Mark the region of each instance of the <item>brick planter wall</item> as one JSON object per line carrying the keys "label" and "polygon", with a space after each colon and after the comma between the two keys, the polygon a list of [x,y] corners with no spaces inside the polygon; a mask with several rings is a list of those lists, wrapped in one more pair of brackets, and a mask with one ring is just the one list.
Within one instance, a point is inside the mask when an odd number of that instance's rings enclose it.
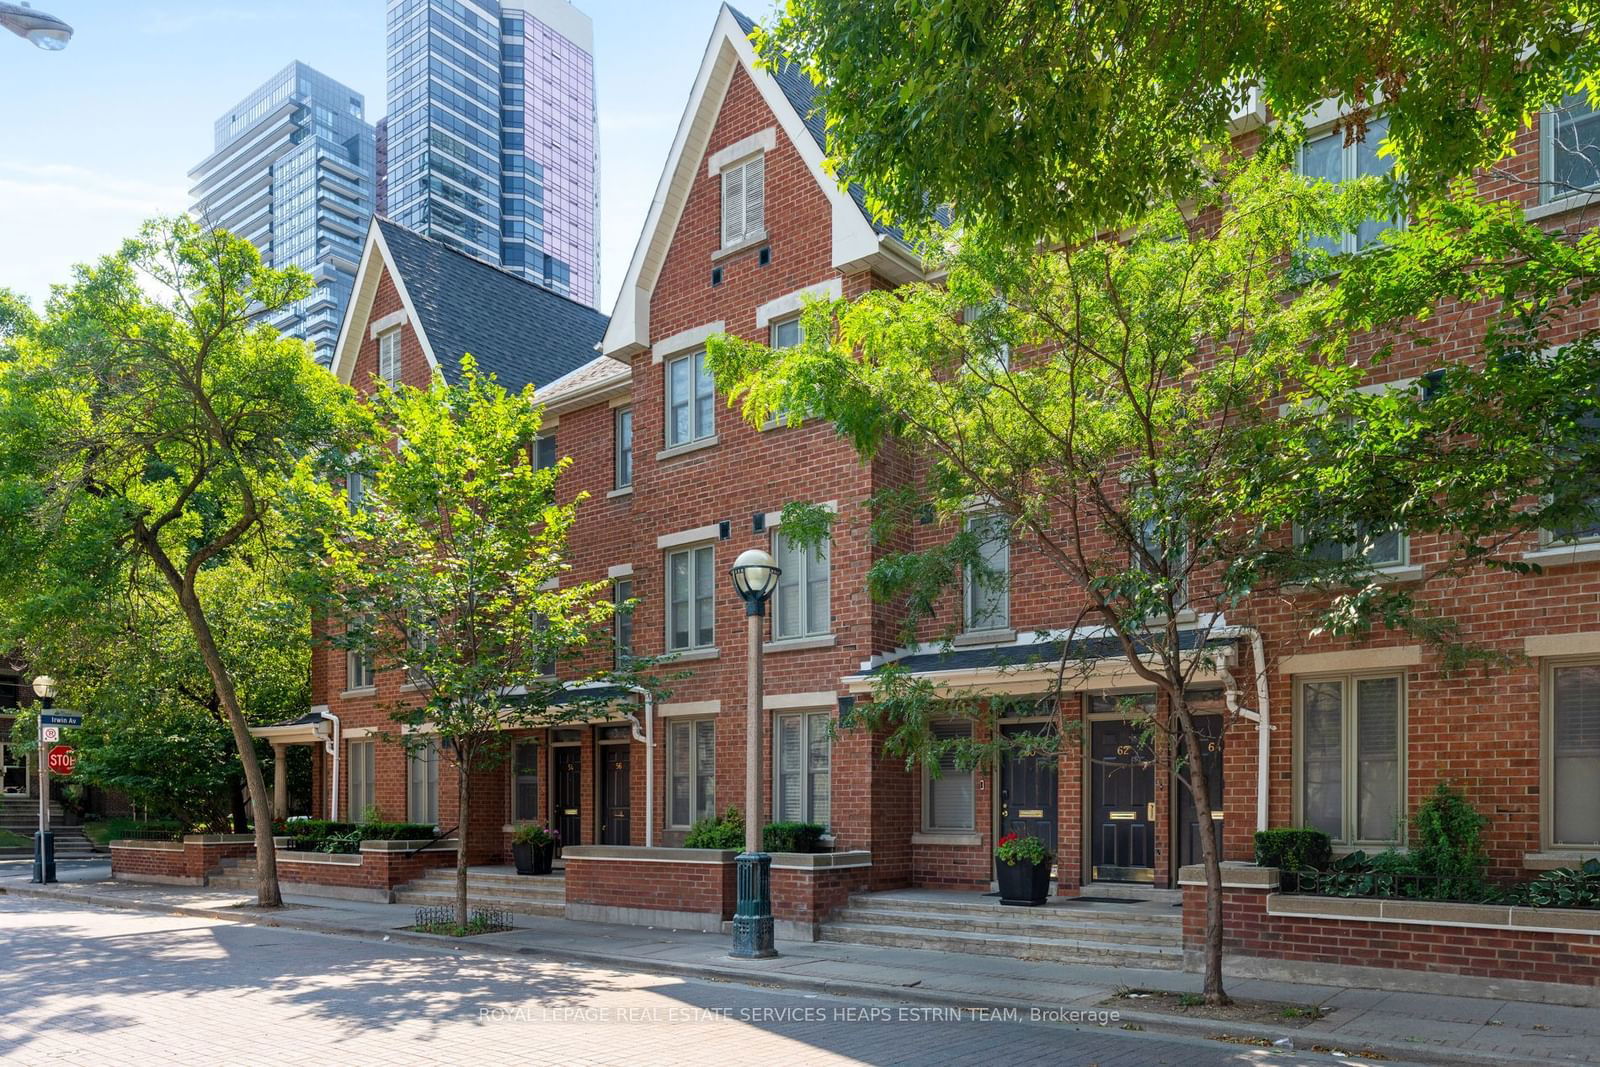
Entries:
{"label": "brick planter wall", "polygon": [[315,888],[314,895],[392,902],[395,888],[420,878],[430,869],[455,866],[456,859],[454,841],[443,841],[420,852],[411,852],[425,843],[418,841],[363,841],[359,853],[317,853],[278,849],[275,854],[280,885]]}
{"label": "brick planter wall", "polygon": [[770,889],[777,937],[788,940],[812,941],[818,938],[818,927],[846,904],[851,894],[866,891],[872,869],[872,854],[864,850],[813,855],[775,854],[771,870]]}
{"label": "brick planter wall", "polygon": [[[1600,1007],[1600,911],[1279,894],[1276,869],[1224,865],[1224,967],[1229,974],[1377,988],[1448,992]],[[1199,970],[1203,962],[1205,889],[1201,867],[1185,867],[1182,871],[1185,966]]]}
{"label": "brick planter wall", "polygon": [[253,835],[186,835],[181,842],[124,840],[111,842],[112,873],[114,880],[162,884],[201,886],[208,884],[210,873],[218,867],[224,858],[251,856],[255,851]]}

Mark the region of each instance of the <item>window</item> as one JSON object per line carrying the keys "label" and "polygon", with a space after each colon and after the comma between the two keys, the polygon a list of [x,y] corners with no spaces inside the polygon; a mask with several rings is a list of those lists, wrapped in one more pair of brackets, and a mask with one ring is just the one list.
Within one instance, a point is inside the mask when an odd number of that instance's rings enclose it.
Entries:
{"label": "window", "polygon": [[[1172,599],[1175,607],[1180,613],[1188,608],[1187,537],[1183,537],[1181,545],[1163,547],[1161,540],[1161,522],[1156,519],[1144,519],[1140,527],[1140,544],[1146,554],[1155,560],[1160,560],[1165,556],[1169,562],[1168,574],[1178,583]],[[1135,567],[1142,570],[1144,566],[1144,557],[1136,555],[1133,562]]]}
{"label": "window", "polygon": [[670,360],[667,373],[667,445],[671,447],[710,437],[714,432],[714,383],[706,368],[704,351]]}
{"label": "window", "polygon": [[713,548],[709,545],[670,553],[668,557],[668,646],[673,651],[711,647],[714,640],[714,592],[716,577],[714,571]]}
{"label": "window", "polygon": [[438,819],[438,772],[439,750],[437,743],[431,741],[422,746],[411,750],[408,759],[407,818],[409,822],[436,826]]}
{"label": "window", "polygon": [[[407,649],[420,660],[424,655],[438,649],[437,620],[430,626],[407,626]],[[406,685],[420,686],[426,683],[427,678],[423,667],[408,665],[406,669]]]}
{"label": "window", "polygon": [[1342,676],[1298,681],[1300,820],[1303,825],[1321,829],[1341,843],[1396,843],[1401,839],[1404,825],[1404,747],[1403,683],[1400,676]]}
{"label": "window", "polygon": [[392,388],[399,384],[401,371],[400,348],[400,328],[394,328],[379,336],[378,377]]}
{"label": "window", "polygon": [[[374,663],[370,651],[358,648],[349,648],[346,653],[346,665],[347,669],[346,690],[353,691],[371,688],[375,685]],[[366,623],[365,619],[359,617],[350,621],[347,627],[347,634],[357,634]]]}
{"label": "window", "polygon": [[1542,199],[1548,203],[1600,185],[1600,113],[1590,107],[1586,96],[1581,93],[1566,97],[1561,107],[1546,112],[1541,123],[1541,161]]}
{"label": "window", "polygon": [[376,741],[350,741],[348,748],[349,778],[348,817],[352,820],[363,819],[367,811],[375,806],[375,761]]}
{"label": "window", "polygon": [[[954,754],[946,754],[939,757],[937,777],[931,767],[925,764],[923,772],[923,829],[929,832],[958,832],[974,830],[974,785],[972,768],[961,769]],[[936,741],[971,738],[971,722],[951,721],[930,724]]]}
{"label": "window", "polygon": [[541,612],[536,612],[534,620],[535,640],[535,668],[540,676],[553,677],[557,670],[557,660],[560,649],[553,647],[549,632],[549,617]]}
{"label": "window", "polygon": [[774,555],[781,572],[773,606],[772,636],[775,641],[831,634],[830,597],[830,541],[825,539],[812,549],[807,549],[780,531],[774,533]]}
{"label": "window", "polygon": [[514,780],[513,785],[513,821],[522,822],[535,820],[538,816],[538,743],[530,741],[516,743],[513,761]]}
{"label": "window", "polygon": [[536,440],[534,457],[536,469],[545,469],[555,467],[559,459],[555,435],[540,435]]}
{"label": "window", "polygon": [[1308,546],[1310,558],[1332,562],[1360,558],[1373,567],[1403,566],[1408,560],[1408,539],[1401,530],[1391,529],[1364,537],[1360,542],[1337,542],[1315,538],[1296,524],[1294,534],[1296,543]]}
{"label": "window", "polygon": [[728,248],[764,234],[764,154],[759,154],[742,163],[722,170],[722,247]]}
{"label": "window", "polygon": [[633,582],[631,578],[614,581],[613,592],[614,602],[613,631],[616,667],[620,669],[626,668],[631,662],[634,648],[633,631],[634,620],[633,613],[634,609],[630,602],[633,598]]}
{"label": "window", "polygon": [[969,362],[976,367],[993,373],[1007,370],[1010,365],[1010,345],[1001,332],[1000,327],[1005,306],[1003,301],[998,298],[988,304],[970,306],[963,309],[962,321],[973,328],[970,332],[972,344],[980,347],[979,351],[974,352]]}
{"label": "window", "polygon": [[770,348],[779,349],[799,346],[804,336],[801,321],[798,317],[794,317],[771,323],[770,328]]}
{"label": "window", "polygon": [[1009,531],[1004,517],[997,512],[968,517],[965,528],[978,538],[980,565],[967,567],[964,582],[964,627],[969,631],[1004,630],[1009,624]]}
{"label": "window", "polygon": [[351,471],[346,475],[345,484],[346,497],[349,509],[353,512],[362,510],[365,494],[364,475],[358,471]]}
{"label": "window", "polygon": [[715,771],[715,724],[713,719],[688,721],[672,721],[668,736],[668,762],[670,770],[669,824],[676,827],[690,827],[695,822],[716,813]]}
{"label": "window", "polygon": [[775,820],[814,823],[826,827],[830,825],[831,779],[831,741],[828,732],[831,712],[776,715],[774,732],[776,749],[773,775]]}
{"label": "window", "polygon": [[1556,663],[1548,668],[1546,682],[1550,714],[1545,731],[1549,778],[1548,838],[1552,847],[1594,847],[1600,844],[1600,661],[1581,663]]}
{"label": "window", "polygon": [[[1325,180],[1337,184],[1368,175],[1385,176],[1393,170],[1393,159],[1379,159],[1378,150],[1387,132],[1388,123],[1386,117],[1368,121],[1365,139],[1352,145],[1345,145],[1343,129],[1308,140],[1300,149],[1299,170],[1307,178]],[[1332,254],[1357,252],[1377,242],[1381,233],[1397,224],[1395,219],[1369,219],[1360,223],[1354,231],[1340,236],[1324,235],[1311,238],[1309,243]]]}
{"label": "window", "polygon": [[617,408],[614,415],[615,467],[615,488],[624,488],[632,485],[633,477],[633,418],[631,407]]}

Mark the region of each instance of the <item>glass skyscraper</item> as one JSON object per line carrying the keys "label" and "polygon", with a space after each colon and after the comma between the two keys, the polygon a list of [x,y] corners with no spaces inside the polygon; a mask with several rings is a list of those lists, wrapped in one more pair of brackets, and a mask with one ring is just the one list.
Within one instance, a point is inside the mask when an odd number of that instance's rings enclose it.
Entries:
{"label": "glass skyscraper", "polygon": [[251,241],[272,266],[298,265],[313,276],[313,291],[298,304],[274,314],[269,321],[283,333],[309,340],[320,363],[329,362],[354,279],[376,194],[376,152],[373,126],[364,120],[364,96],[296,60],[216,120],[214,152],[189,172],[193,215],[205,226],[228,230]]}
{"label": "glass skyscraper", "polygon": [[598,150],[592,21],[565,0],[519,0],[515,7],[488,0],[389,0],[387,18],[386,214],[391,220],[593,307],[598,299]]}

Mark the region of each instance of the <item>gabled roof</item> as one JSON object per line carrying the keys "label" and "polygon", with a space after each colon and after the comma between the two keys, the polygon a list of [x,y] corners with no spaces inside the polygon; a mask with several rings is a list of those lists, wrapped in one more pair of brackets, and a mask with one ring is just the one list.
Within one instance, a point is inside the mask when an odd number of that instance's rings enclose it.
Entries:
{"label": "gabled roof", "polygon": [[896,282],[920,277],[921,264],[892,231],[872,224],[859,190],[844,190],[823,170],[823,118],[817,111],[809,79],[792,63],[775,72],[759,68],[749,36],[755,22],[725,4],[720,10],[608,326],[603,351],[622,360],[650,346],[649,301],[734,74],[741,68],[751,79],[781,128],[831,203],[832,266],[843,272],[871,267]]}
{"label": "gabled roof", "polygon": [[596,346],[605,332],[607,317],[593,309],[376,215],[372,222],[350,302],[335,351],[333,371],[343,382],[349,382],[381,274],[388,269],[431,365],[451,381],[458,379],[463,354],[471,354],[481,372],[492,373],[503,387],[513,391],[553,382],[596,359]]}

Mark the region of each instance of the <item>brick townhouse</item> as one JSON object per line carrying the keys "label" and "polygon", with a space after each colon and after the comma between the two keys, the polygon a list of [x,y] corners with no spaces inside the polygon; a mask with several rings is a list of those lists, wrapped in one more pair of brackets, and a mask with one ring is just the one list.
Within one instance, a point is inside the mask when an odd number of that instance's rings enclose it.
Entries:
{"label": "brick townhouse", "polygon": [[[1046,729],[1038,701],[1054,675],[1017,665],[1058,650],[1039,637],[1076,617],[1074,595],[1024,539],[991,541],[991,558],[1011,573],[1008,596],[953,596],[948,613],[962,624],[953,651],[934,640],[903,648],[895,616],[867,596],[864,575],[885,546],[867,538],[863,501],[909,476],[893,454],[865,463],[825,425],[751,427],[715,393],[703,366],[705,339],[721,331],[778,345],[795,342],[800,304],[810,294],[847,297],[920,278],[923,267],[895,233],[871,223],[858,190],[841,190],[822,172],[822,127],[802,75],[757,67],[742,14],[722,8],[609,323],[543,294],[482,286],[483,266],[381,221],[375,223],[334,370],[359,386],[388,366],[416,384],[469,349],[511,386],[536,381],[559,452],[574,458],[564,492],[588,491],[573,538],[574,580],[609,577],[638,610],[618,621],[621,652],[675,656],[673,669],[691,672],[650,708],[626,702],[611,717],[529,734],[509,767],[485,776],[485,816],[467,833],[474,858],[501,857],[516,822],[551,820],[569,844],[675,846],[694,821],[743,802],[745,735],[743,611],[726,571],[744,548],[768,547],[784,569],[765,640],[766,818],[825,824],[836,849],[870,853],[866,887],[989,888],[994,840],[1012,828],[1038,833],[1058,849],[1057,893],[1116,883],[1174,886],[1179,865],[1196,860],[1198,830],[1167,774],[1130,757],[1122,767],[1091,766],[1089,754],[1116,762],[1137,747],[1117,699],[1148,691],[1112,654],[1063,701],[1084,732],[1058,759],[1019,758],[975,771],[909,769],[862,729],[828,731],[850,701],[870,699],[873,671],[894,660],[949,691],[985,694],[1006,708],[1001,730]],[[1302,604],[1248,604],[1217,623],[1258,722],[1224,714],[1223,675],[1214,676],[1207,759],[1214,770],[1216,823],[1228,859],[1249,859],[1258,826],[1318,825],[1346,849],[1405,846],[1407,817],[1439,781],[1458,781],[1487,816],[1493,871],[1504,878],[1600,853],[1600,527],[1530,536],[1516,551],[1545,569],[1541,575],[1477,574],[1425,592],[1426,602],[1461,622],[1464,637],[1522,657],[1511,667],[1447,673],[1432,650],[1384,631],[1361,643],[1310,636]],[[344,812],[375,803],[386,815],[452,823],[449,773],[363,738],[380,725],[369,710],[400,678],[325,650],[314,663],[314,701],[341,718]],[[1487,186],[1548,226],[1586,226],[1597,196],[1559,192],[1600,184],[1593,162],[1571,145],[1600,141],[1600,120],[1579,103],[1539,118]],[[1473,359],[1483,309],[1453,306],[1422,327],[1435,344],[1397,352],[1383,367],[1401,389],[1444,360]],[[1309,174],[1345,179],[1381,165],[1367,144],[1344,145],[1332,112],[1314,117],[1301,165]],[[795,499],[831,506],[838,515],[834,541],[820,558],[795,551],[783,535],[781,508]],[[1416,582],[1442,547],[1398,532],[1365,549],[1384,582]],[[1268,116],[1243,113],[1236,126],[1246,139]],[[928,543],[953,531],[930,523],[912,536]],[[307,719],[295,740],[326,728]],[[1353,251],[1367,230],[1343,239]]]}

